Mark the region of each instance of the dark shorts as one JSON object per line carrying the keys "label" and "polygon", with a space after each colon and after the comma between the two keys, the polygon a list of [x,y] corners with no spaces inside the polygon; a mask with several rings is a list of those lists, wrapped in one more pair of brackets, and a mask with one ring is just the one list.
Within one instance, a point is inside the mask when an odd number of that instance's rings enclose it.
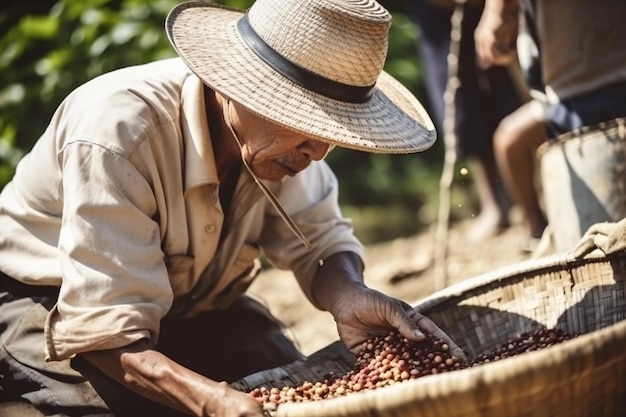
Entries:
{"label": "dark shorts", "polygon": [[[18,288],[3,288],[2,282],[16,282],[0,275],[0,401],[27,401],[47,415],[64,416],[182,416],[182,414],[141,397],[113,381],[78,356],[71,360],[45,362],[43,328],[48,312],[56,302],[54,295],[43,293],[29,297]],[[208,312],[190,319],[171,319],[163,321],[158,349],[176,361],[214,380],[231,382],[258,371],[284,365],[302,358],[302,354],[284,334],[283,327],[264,306],[249,297],[242,297],[227,309]]]}
{"label": "dark shorts", "polygon": [[[548,105],[546,116],[547,121],[546,132],[548,137],[554,139],[563,134],[574,132],[580,129],[621,118],[626,117],[626,81],[617,81],[613,84],[604,86],[593,91],[573,97],[562,99],[555,103]],[[537,32],[538,22],[537,24],[536,0],[522,0],[521,4],[525,26],[534,43],[540,50],[541,46]],[[540,53],[538,59],[531,68],[526,69],[526,80],[531,87],[539,90],[543,90],[540,80],[542,76],[539,63]]]}
{"label": "dark shorts", "polygon": [[548,137],[555,138],[564,133],[575,131],[584,127],[590,126],[620,118],[626,117],[626,82],[622,82],[607,86],[587,94],[562,100],[558,103],[552,104],[548,107],[547,115],[548,123]]}

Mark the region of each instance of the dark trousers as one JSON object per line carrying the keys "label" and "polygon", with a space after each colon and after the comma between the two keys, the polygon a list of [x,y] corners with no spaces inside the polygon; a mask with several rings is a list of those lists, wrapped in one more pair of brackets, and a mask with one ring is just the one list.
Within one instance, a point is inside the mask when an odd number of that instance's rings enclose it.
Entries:
{"label": "dark trousers", "polygon": [[[104,375],[78,355],[72,360],[44,362],[44,349],[43,325],[48,312],[57,301],[53,294],[45,293],[37,294],[37,288],[23,287],[10,278],[0,276],[0,388],[1,401],[27,401],[47,415],[70,416],[137,416],[141,415],[162,416],[182,416],[182,414],[137,395]],[[161,334],[157,349],[183,365],[214,380],[231,382],[257,371],[281,366],[303,358],[302,354],[284,334],[283,328],[264,306],[245,295],[227,309],[207,312],[192,318],[165,319],[162,323]],[[26,295],[32,289],[33,296]]]}
{"label": "dark trousers", "polygon": [[[492,136],[501,120],[521,105],[522,101],[510,72],[506,67],[492,67],[484,70],[476,64],[476,54],[473,34],[482,14],[483,6],[480,2],[470,1],[465,4],[461,32],[458,75],[461,83],[455,97],[455,120],[458,152],[460,157],[474,156],[479,157],[489,156],[493,151]],[[430,113],[438,131],[442,133],[445,114],[444,94],[448,81],[448,56],[450,49],[451,18],[454,8],[437,6],[426,0],[411,0],[407,2],[407,14],[419,30],[418,52],[421,58]]]}

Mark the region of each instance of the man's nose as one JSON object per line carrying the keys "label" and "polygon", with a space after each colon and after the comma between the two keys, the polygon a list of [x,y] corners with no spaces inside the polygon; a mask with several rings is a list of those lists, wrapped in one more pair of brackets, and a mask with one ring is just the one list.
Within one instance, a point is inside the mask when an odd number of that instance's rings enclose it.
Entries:
{"label": "man's nose", "polygon": [[309,159],[317,161],[324,159],[328,153],[332,148],[330,144],[323,142],[311,139],[309,139],[301,144],[298,148],[300,152],[307,156]]}

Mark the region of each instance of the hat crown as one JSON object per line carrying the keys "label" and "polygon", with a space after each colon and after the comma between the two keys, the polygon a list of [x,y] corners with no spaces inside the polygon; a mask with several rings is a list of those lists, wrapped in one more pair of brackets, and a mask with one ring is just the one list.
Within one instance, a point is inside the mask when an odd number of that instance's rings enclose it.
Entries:
{"label": "hat crown", "polygon": [[257,0],[247,12],[250,25],[261,39],[275,51],[297,66],[323,77],[343,84],[362,87],[374,85],[383,69],[387,54],[389,29],[391,25],[391,14],[374,0]]}

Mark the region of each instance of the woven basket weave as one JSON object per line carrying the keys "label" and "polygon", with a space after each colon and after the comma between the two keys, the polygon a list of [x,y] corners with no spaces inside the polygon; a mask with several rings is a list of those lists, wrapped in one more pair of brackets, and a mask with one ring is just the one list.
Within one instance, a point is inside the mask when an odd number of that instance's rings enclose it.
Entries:
{"label": "woven basket weave", "polygon": [[424,377],[372,391],[352,394],[334,399],[312,402],[281,404],[275,412],[276,417],[449,417],[594,416],[626,416],[626,254],[575,260],[564,254],[519,263],[458,283],[423,300],[414,307],[432,319],[443,329],[472,357],[490,351],[524,332],[544,327],[561,329],[581,336],[551,347],[463,370]]}

